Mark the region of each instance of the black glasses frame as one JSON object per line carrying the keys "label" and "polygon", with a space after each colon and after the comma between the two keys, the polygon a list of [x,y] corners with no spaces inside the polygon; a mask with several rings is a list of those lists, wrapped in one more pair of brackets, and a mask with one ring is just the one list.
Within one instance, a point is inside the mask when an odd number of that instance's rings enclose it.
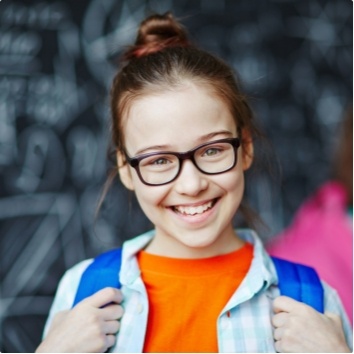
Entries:
{"label": "black glasses frame", "polygon": [[[209,175],[215,175],[220,174],[226,172],[230,170],[236,165],[237,161],[237,150],[240,145],[240,139],[236,137],[237,138],[228,138],[217,140],[202,144],[186,152],[180,152],[182,153],[167,151],[163,151],[144,154],[136,156],[131,158],[125,151],[126,160],[131,167],[135,169],[142,183],[149,186],[159,186],[167,184],[172,182],[177,179],[181,171],[182,165],[184,160],[191,160],[194,165],[198,170],[204,174]],[[159,155],[166,154],[173,155],[177,157],[179,161],[179,168],[177,173],[175,177],[167,182],[159,184],[152,184],[145,181],[141,175],[139,167],[140,161],[148,157]],[[223,171],[219,172],[206,172],[201,169],[197,164],[194,157],[195,152],[201,148],[210,145],[216,144],[217,143],[228,143],[232,145],[234,149],[235,156],[234,163],[227,169]]]}

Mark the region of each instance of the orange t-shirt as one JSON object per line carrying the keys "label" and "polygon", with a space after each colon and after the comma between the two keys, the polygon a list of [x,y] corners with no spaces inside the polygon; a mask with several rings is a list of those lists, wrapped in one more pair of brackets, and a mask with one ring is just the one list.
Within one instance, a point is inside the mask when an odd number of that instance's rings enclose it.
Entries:
{"label": "orange t-shirt", "polygon": [[224,255],[201,259],[183,259],[171,258],[149,254],[141,250],[138,255],[138,260],[144,282],[148,293],[149,305],[148,323],[144,346],[144,352],[218,352],[217,333],[216,325],[218,316],[242,281],[249,269],[253,255],[253,246],[247,243],[241,249]]}

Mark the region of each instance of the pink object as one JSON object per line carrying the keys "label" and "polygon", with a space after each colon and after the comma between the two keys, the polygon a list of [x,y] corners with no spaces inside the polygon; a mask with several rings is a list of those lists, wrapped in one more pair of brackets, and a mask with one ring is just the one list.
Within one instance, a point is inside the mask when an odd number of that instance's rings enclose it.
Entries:
{"label": "pink object", "polygon": [[309,265],[315,268],[323,280],[336,289],[342,301],[351,322],[353,325],[353,219],[349,215],[346,208],[346,193],[342,185],[337,182],[328,182],[317,190],[315,194],[305,201],[296,214],[291,225],[280,234],[275,237],[267,247],[268,251],[271,255],[282,257],[289,260]]}

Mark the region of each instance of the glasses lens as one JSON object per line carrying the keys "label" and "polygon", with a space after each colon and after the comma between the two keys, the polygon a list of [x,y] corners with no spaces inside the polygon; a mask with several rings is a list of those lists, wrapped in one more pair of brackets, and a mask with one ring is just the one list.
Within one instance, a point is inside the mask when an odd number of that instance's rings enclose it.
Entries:
{"label": "glasses lens", "polygon": [[[236,151],[231,142],[220,141],[216,141],[209,144],[202,146],[194,151],[193,159],[200,171],[210,174],[216,174],[228,171],[236,165]],[[140,159],[138,167],[139,175],[144,182],[151,185],[159,185],[169,183],[178,175],[180,167],[180,161],[178,156],[168,153],[156,153]],[[188,153],[184,153],[184,158],[190,159],[191,157]]]}
{"label": "glasses lens", "polygon": [[167,183],[175,178],[178,172],[179,168],[179,161],[177,157],[173,155],[167,154],[155,154],[157,155],[148,156],[140,161],[139,168],[141,177],[145,182],[149,184],[156,185]]}
{"label": "glasses lens", "polygon": [[194,156],[196,163],[200,169],[206,173],[217,174],[228,170],[234,166],[235,162],[236,156],[234,148],[231,143],[225,142],[216,142],[204,146],[197,150],[196,151]]}

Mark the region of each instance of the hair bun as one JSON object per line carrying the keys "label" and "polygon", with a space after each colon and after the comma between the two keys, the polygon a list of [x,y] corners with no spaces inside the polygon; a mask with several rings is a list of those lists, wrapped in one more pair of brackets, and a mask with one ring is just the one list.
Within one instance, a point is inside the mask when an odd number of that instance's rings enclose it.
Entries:
{"label": "hair bun", "polygon": [[142,57],[161,50],[168,47],[182,46],[186,46],[190,45],[187,34],[187,32],[184,28],[173,16],[169,11],[163,15],[155,14],[147,18],[141,23],[135,43],[126,53],[124,57],[128,60],[134,58]]}

